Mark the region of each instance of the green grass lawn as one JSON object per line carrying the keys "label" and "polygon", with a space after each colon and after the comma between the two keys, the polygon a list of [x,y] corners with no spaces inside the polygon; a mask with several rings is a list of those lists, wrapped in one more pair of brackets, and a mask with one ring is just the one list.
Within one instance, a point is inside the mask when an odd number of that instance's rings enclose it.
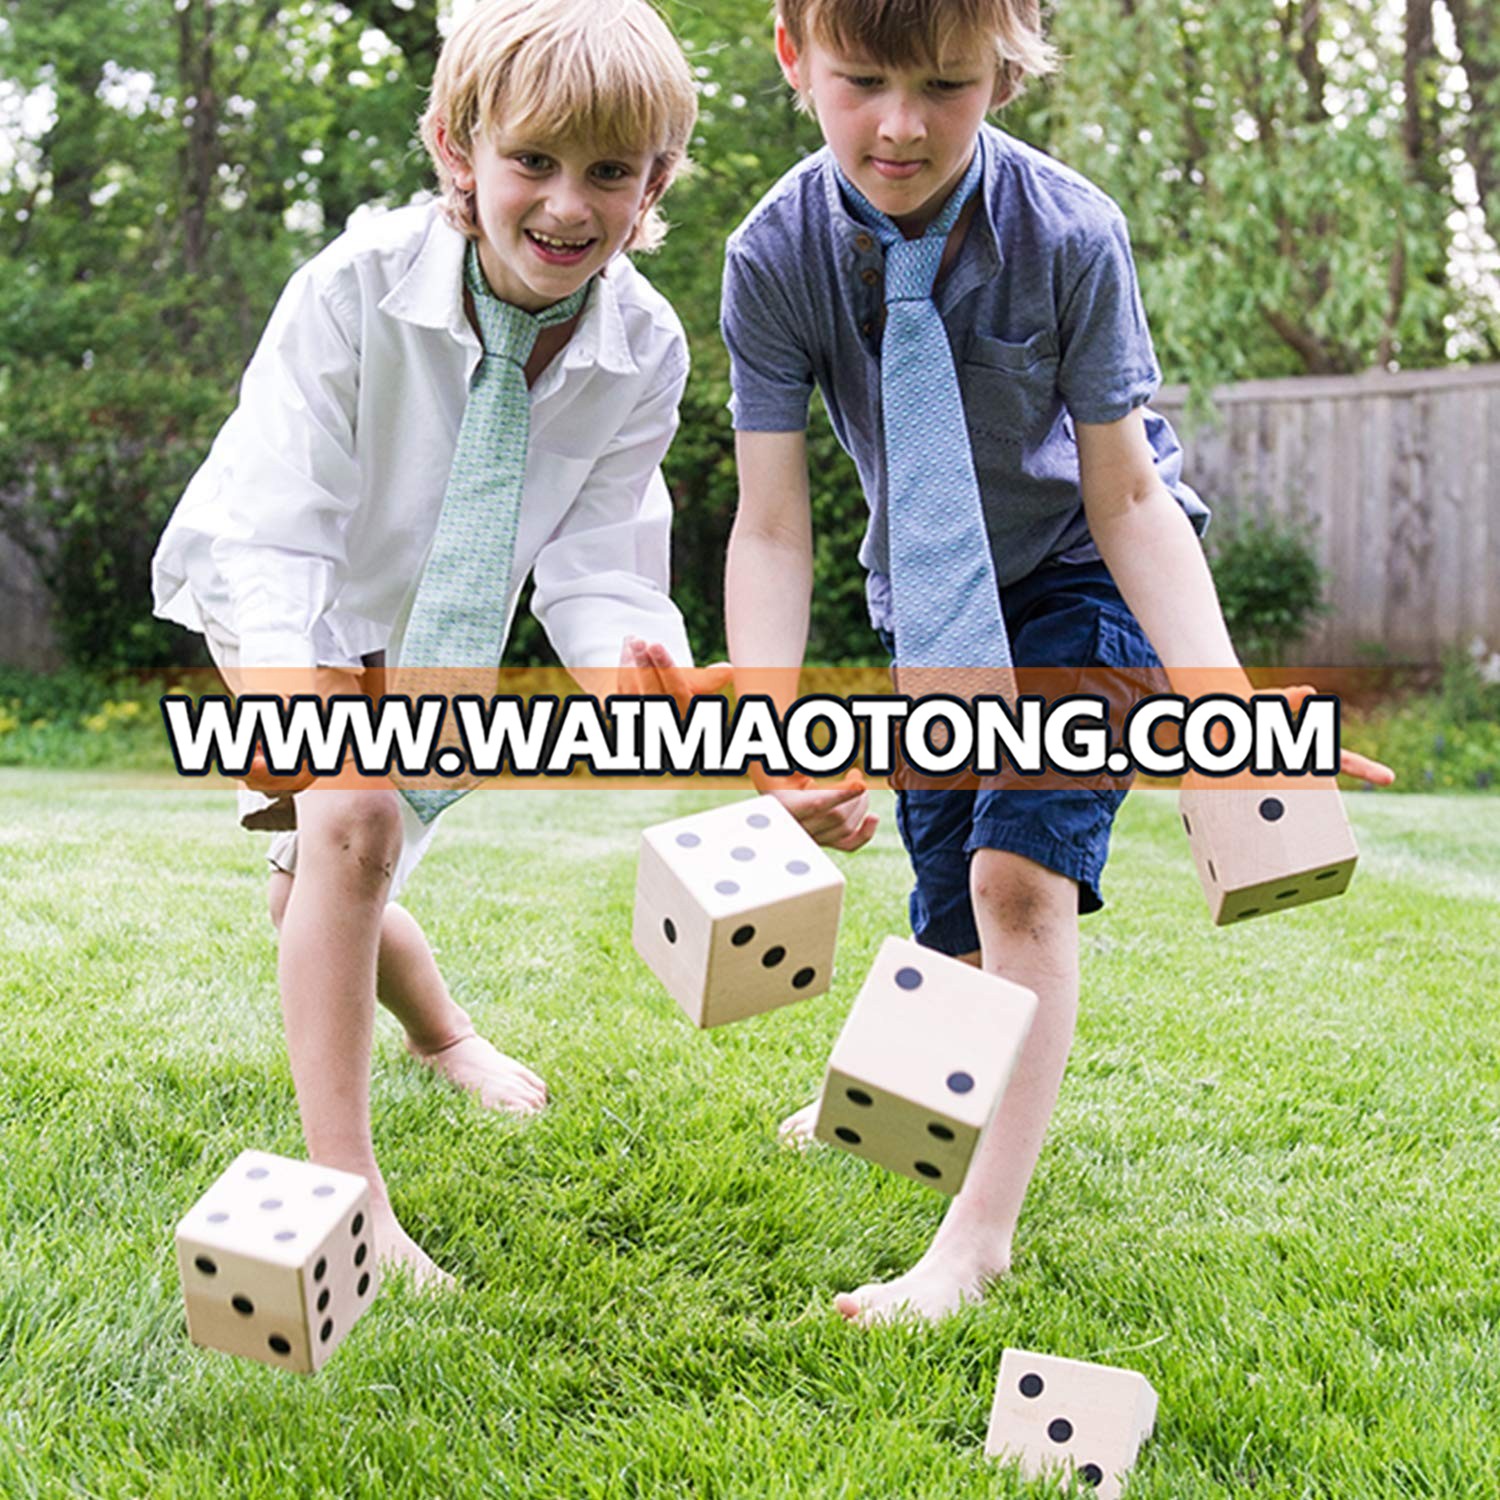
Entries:
{"label": "green grass lawn", "polygon": [[1004,1345],[1128,1365],[1152,1379],[1162,1407],[1131,1496],[1488,1497],[1500,1486],[1500,802],[1465,797],[1349,797],[1363,860],[1347,897],[1224,932],[1210,927],[1169,793],[1137,794],[1120,818],[1104,912],[1083,923],[1084,995],[1074,1058],[1018,1237],[1016,1273],[982,1307],[933,1330],[849,1330],[829,1306],[833,1291],[905,1269],[925,1248],[945,1199],[831,1150],[801,1156],[776,1149],[775,1121],[813,1093],[842,1017],[882,937],[905,930],[906,865],[889,816],[869,850],[837,858],[851,880],[833,993],[714,1033],[696,1033],[632,953],[629,936],[636,830],[716,800],[705,792],[492,792],[461,805],[407,893],[460,997],[492,1037],[547,1077],[555,1103],[529,1125],[490,1115],[403,1059],[393,1024],[381,1018],[374,1090],[377,1146],[406,1224],[464,1286],[441,1298],[388,1287],[319,1377],[292,1377],[190,1345],[170,1246],[175,1221],[242,1147],[301,1154],[280,1030],[258,840],[235,831],[227,795],[13,770],[0,774],[0,1160],[0,1496],[415,1496],[969,1497],[1041,1494],[983,1459],[984,1426]]}

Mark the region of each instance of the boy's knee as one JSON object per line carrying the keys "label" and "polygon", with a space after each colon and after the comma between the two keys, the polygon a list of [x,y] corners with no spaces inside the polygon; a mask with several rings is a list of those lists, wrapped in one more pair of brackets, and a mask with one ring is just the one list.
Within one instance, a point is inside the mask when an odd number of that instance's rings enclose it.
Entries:
{"label": "boy's knee", "polygon": [[983,849],[975,850],[970,865],[970,893],[975,910],[1010,932],[1040,938],[1073,919],[1076,913],[1076,887],[1071,880],[1023,856],[1008,851]]}
{"label": "boy's knee", "polygon": [[[302,799],[299,810],[298,869],[337,872],[340,878],[372,891],[385,891],[394,873],[403,842],[402,817],[397,793],[372,791],[342,794],[328,793]],[[318,802],[316,810],[306,811],[307,803]]]}

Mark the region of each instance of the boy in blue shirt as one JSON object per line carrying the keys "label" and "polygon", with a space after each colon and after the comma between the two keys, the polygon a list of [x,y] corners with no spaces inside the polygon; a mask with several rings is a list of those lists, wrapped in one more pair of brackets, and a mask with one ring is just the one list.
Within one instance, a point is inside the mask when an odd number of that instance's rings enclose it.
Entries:
{"label": "boy in blue shirt", "polygon": [[[775,43],[785,77],[818,121],[827,146],[785,175],[728,241],[722,322],[730,355],[741,496],[725,579],[728,640],[736,671],[800,667],[806,640],[813,560],[804,426],[814,383],[859,474],[872,514],[861,552],[871,618],[901,665],[1151,667],[1238,670],[1198,538],[1208,511],[1181,479],[1181,452],[1168,425],[1145,406],[1160,382],[1120,210],[1080,175],[984,121],[1053,61],[1033,0],[779,0]],[[897,819],[917,877],[910,910],[916,939],[1034,990],[1040,1007],[1002,1106],[930,1248],[908,1274],[836,1298],[851,1321],[948,1315],[1009,1269],[1013,1233],[1066,1067],[1078,1005],[1078,915],[1100,908],[1099,882],[1121,793],[1079,790],[899,792]],[[790,791],[780,795],[820,841],[857,848],[874,830],[862,793],[853,784],[842,793]],[[902,535],[902,506],[922,506],[920,531],[955,527],[962,494],[972,496],[972,547],[954,530],[963,584],[931,568],[942,549]],[[899,323],[902,339],[921,339],[921,384],[909,387],[882,348]],[[920,286],[895,259],[929,230],[938,242]],[[982,625],[969,630],[961,612],[973,606]],[[805,1135],[810,1110],[786,1123]]]}

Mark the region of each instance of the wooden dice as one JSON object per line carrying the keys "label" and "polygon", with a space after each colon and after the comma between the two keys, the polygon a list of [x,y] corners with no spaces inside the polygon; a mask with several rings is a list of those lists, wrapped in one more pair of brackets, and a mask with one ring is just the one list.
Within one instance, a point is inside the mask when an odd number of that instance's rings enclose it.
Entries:
{"label": "wooden dice", "polygon": [[830,984],[844,887],[844,876],[773,796],[762,796],[648,828],[642,835],[632,936],[635,948],[694,1023],[704,1028],[742,1019],[825,991]]}
{"label": "wooden dice", "polygon": [[1183,786],[1178,807],[1214,924],[1223,925],[1341,894],[1349,885],[1358,854],[1338,789],[1330,782],[1299,786],[1278,779],[1262,787],[1222,786],[1201,783]]}
{"label": "wooden dice", "polygon": [[951,1195],[959,1190],[981,1135],[997,1107],[1029,1029],[1038,1002],[1031,991],[907,940],[890,936],[884,942],[839,1037],[829,1063],[814,1133],[816,1137]]}
{"label": "wooden dice", "polygon": [[309,1372],[320,1369],[374,1297],[378,1284],[366,1179],[356,1175],[256,1151],[244,1151],[212,1185],[177,1226],[176,1247],[190,1335],[196,1343],[289,1370]]}
{"label": "wooden dice", "polygon": [[1158,1398],[1151,1384],[1137,1372],[1008,1348],[1003,1354],[984,1452],[1017,1461],[1027,1478],[1040,1478],[1050,1470],[1070,1469],[1081,1487],[1089,1487],[1103,1500],[1117,1500],[1126,1475],[1154,1425]]}

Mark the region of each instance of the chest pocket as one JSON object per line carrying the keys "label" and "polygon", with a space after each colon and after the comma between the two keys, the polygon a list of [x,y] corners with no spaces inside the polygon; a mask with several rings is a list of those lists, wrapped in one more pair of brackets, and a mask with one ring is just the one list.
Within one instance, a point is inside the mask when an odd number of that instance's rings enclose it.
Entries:
{"label": "chest pocket", "polygon": [[1054,337],[1045,330],[1018,344],[978,335],[971,336],[959,372],[966,417],[972,431],[1008,447],[1032,450],[1042,445],[1064,412],[1058,386],[1059,358]]}

